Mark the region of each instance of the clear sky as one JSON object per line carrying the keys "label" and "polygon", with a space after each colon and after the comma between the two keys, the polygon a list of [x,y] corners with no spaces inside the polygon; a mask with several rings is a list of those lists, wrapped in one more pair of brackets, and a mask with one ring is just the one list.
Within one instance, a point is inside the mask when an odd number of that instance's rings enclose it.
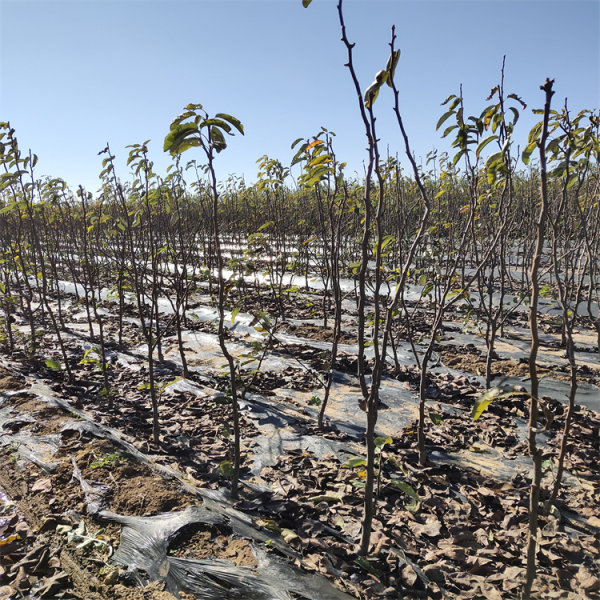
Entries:
{"label": "clear sky", "polygon": [[[92,192],[98,187],[101,158],[97,154],[109,142],[119,161],[119,176],[128,180],[125,145],[150,140],[151,157],[159,174],[170,164],[161,147],[170,122],[188,103],[202,103],[209,113],[226,112],[240,118],[247,135],[229,139],[229,147],[219,155],[216,165],[220,180],[237,173],[249,183],[256,179],[256,160],[265,154],[288,165],[293,155],[290,145],[297,137],[311,137],[323,126],[335,132],[338,159],[348,162],[347,173],[362,172],[366,141],[348,69],[334,0],[316,0],[305,10],[299,0],[69,0],[0,0],[0,120],[11,121],[24,150],[31,148],[40,157],[36,174],[64,177],[72,187],[82,184]],[[363,91],[385,65],[389,51],[390,27],[395,23],[402,55],[396,73],[403,116],[417,158],[423,158],[432,148],[446,148],[434,127],[443,110],[439,104],[462,84],[466,111],[479,116],[491,88],[498,83],[502,58],[506,54],[505,90],[519,94],[532,109],[544,102],[539,87],[547,76],[555,79],[555,107],[563,106],[566,96],[571,110],[600,108],[600,2],[596,0],[344,0],[344,10],[348,36],[355,43],[356,66]],[[393,119],[391,89],[384,87],[375,105],[383,151],[402,152],[400,135]],[[524,141],[535,117],[528,114],[522,123],[521,136]],[[188,151],[185,160],[202,156]]]}

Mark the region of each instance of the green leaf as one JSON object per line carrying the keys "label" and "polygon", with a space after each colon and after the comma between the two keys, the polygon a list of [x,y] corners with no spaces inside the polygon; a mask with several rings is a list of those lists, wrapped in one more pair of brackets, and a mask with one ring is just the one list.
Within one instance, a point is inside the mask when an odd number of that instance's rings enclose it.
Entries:
{"label": "green leaf", "polygon": [[244,128],[241,122],[235,117],[231,115],[224,113],[218,113],[214,116],[227,122],[231,125],[236,129],[237,129],[240,134],[244,135]]}
{"label": "green leaf", "polygon": [[376,448],[382,450],[385,445],[394,443],[391,437],[377,437],[374,441],[375,446]]}
{"label": "green leaf", "polygon": [[[437,123],[436,128],[436,130],[439,130],[441,126],[454,112],[453,110],[449,110],[441,116]],[[444,133],[445,137],[446,133]]]}
{"label": "green leaf", "polygon": [[476,157],[479,158],[481,152],[487,145],[493,141],[498,139],[498,135],[492,135],[480,142],[476,150]]}
{"label": "green leaf", "polygon": [[536,148],[538,143],[534,140],[526,146],[526,147],[523,151],[522,155],[522,159],[523,163],[527,165],[529,163],[531,155]]}
{"label": "green leaf", "polygon": [[531,143],[537,140],[539,137],[541,133],[543,125],[543,122],[539,122],[532,128],[529,134],[528,138],[528,142]]}
{"label": "green leaf", "polygon": [[236,308],[232,311],[231,322],[234,323],[237,315],[240,311],[240,307]]}
{"label": "green leaf", "polygon": [[441,104],[443,106],[449,102],[451,100],[456,98],[456,95],[454,94],[452,94],[448,96]]}
{"label": "green leaf", "polygon": [[331,163],[332,161],[331,156],[327,154],[323,154],[321,155],[316,157],[310,161],[310,168],[315,167],[325,163]]}
{"label": "green leaf", "polygon": [[45,365],[49,368],[54,371],[61,371],[61,363],[55,360],[49,359],[45,361]]}
{"label": "green leaf", "polygon": [[478,420],[482,414],[493,400],[503,395],[503,389],[495,387],[490,389],[485,392],[476,400],[471,413],[472,420]]}
{"label": "green leaf", "polygon": [[546,147],[546,153],[549,154],[557,153],[560,149],[560,144],[562,140],[559,136],[558,138],[555,138],[548,143]]}
{"label": "green leaf", "polygon": [[198,129],[195,124],[187,123],[185,124],[172,124],[170,131],[165,138],[163,146],[163,150],[172,154],[180,154],[190,147],[190,136],[198,135]]}
{"label": "green leaf", "polygon": [[514,93],[509,93],[511,94],[508,94],[507,98],[513,99],[520,103],[524,111],[527,107],[527,105],[518,95]]}
{"label": "green leaf", "polygon": [[340,497],[331,495],[321,494],[323,495],[317,495],[307,499],[307,500],[316,504],[322,502],[326,502],[335,503],[343,501]]}
{"label": "green leaf", "polygon": [[503,157],[502,152],[496,152],[488,157],[486,161],[485,166],[488,171],[488,182],[493,183],[496,173],[501,162]]}
{"label": "green leaf", "polygon": [[455,166],[461,158],[466,152],[464,149],[460,151],[454,156],[454,157],[452,161],[452,165]]}
{"label": "green leaf", "polygon": [[341,465],[345,468],[353,468],[361,466],[366,466],[366,460],[363,458],[356,458],[348,461],[345,464]]}
{"label": "green leaf", "polygon": [[259,232],[273,225],[274,225],[274,221],[268,221],[259,227],[258,232]]}
{"label": "green leaf", "polygon": [[306,8],[311,4],[312,0],[302,0],[302,4],[304,8]]}
{"label": "green leaf", "polygon": [[166,388],[175,384],[181,381],[182,379],[182,377],[177,377],[172,380],[168,382],[163,385],[163,389],[167,389]]}
{"label": "green leaf", "polygon": [[442,134],[442,138],[444,138],[448,136],[451,131],[458,128],[458,125],[454,124],[447,127]]}
{"label": "green leaf", "polygon": [[442,422],[442,418],[440,414],[438,413],[433,412],[429,412],[429,417],[432,422],[436,425],[440,425]]}
{"label": "green leaf", "polygon": [[574,185],[579,181],[579,179],[576,173],[570,175],[568,180],[567,189],[571,188]]}
{"label": "green leaf", "polygon": [[381,578],[382,574],[382,570],[378,569],[373,558],[370,559],[366,557],[361,556],[356,558],[354,562],[366,571],[374,575],[378,578]]}
{"label": "green leaf", "polygon": [[229,134],[231,134],[231,127],[228,123],[221,119],[215,118],[210,118],[212,119],[207,119],[203,121],[200,125],[201,128],[208,127],[212,128],[213,127],[217,127]]}
{"label": "green leaf", "polygon": [[381,87],[388,79],[388,75],[386,71],[380,69],[375,76],[375,79],[365,92],[364,97],[364,104],[366,108],[370,108],[378,97],[379,91]]}
{"label": "green leaf", "polygon": [[407,483],[396,479],[391,479],[389,483],[393,487],[399,490],[411,498],[412,502],[405,504],[405,508],[411,512],[416,512],[418,509],[420,501],[419,497],[414,488]]}
{"label": "green leaf", "polygon": [[542,469],[543,472],[552,471],[554,466],[554,462],[550,457],[550,459],[543,460],[541,465]]}
{"label": "green leaf", "polygon": [[210,129],[210,135],[212,144],[217,153],[219,153],[226,148],[227,145],[223,134],[219,128],[213,126]]}
{"label": "green leaf", "polygon": [[386,71],[388,75],[386,82],[389,87],[393,87],[393,79],[395,71],[398,61],[400,57],[401,52],[400,48],[391,53],[386,66]]}
{"label": "green leaf", "polygon": [[503,113],[499,112],[495,114],[494,115],[492,121],[492,132],[495,132],[503,121]]}
{"label": "green leaf", "polygon": [[567,171],[567,161],[562,161],[550,172],[550,176],[558,178],[564,176]]}
{"label": "green leaf", "polygon": [[392,235],[385,235],[383,239],[381,244],[381,248],[380,249],[382,253],[386,246],[395,240],[395,237]]}
{"label": "green leaf", "polygon": [[233,467],[231,461],[224,461],[220,463],[220,469],[223,474],[227,477],[232,477],[234,472]]}

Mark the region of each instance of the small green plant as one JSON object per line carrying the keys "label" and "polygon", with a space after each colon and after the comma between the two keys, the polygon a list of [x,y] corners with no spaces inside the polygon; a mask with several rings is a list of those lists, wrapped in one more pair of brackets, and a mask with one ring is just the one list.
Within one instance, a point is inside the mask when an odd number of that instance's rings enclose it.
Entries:
{"label": "small green plant", "polygon": [[224,424],[221,431],[221,435],[224,439],[228,440],[231,438],[232,432],[229,426],[230,425]]}
{"label": "small green plant", "polygon": [[59,361],[51,359],[47,359],[45,362],[46,366],[53,371],[58,372],[60,372],[62,369],[61,363]]}
{"label": "small green plant", "polygon": [[78,363],[81,365],[91,365],[96,372],[102,372],[103,367],[102,366],[101,349],[97,347],[92,347],[85,350],[83,359]]}
{"label": "small green plant", "polygon": [[[384,448],[393,442],[391,437],[377,437],[375,440],[376,465],[375,463],[377,484],[376,493],[376,497],[380,496],[381,489],[390,486],[402,492],[411,499],[404,505],[408,511],[415,512],[418,510],[420,501],[419,497],[415,490],[410,485],[393,474],[389,477],[383,478],[383,468],[386,464],[393,465],[396,470],[406,474],[406,470],[402,466],[393,456],[383,457]],[[341,466],[344,468],[356,469],[356,479],[352,480],[351,484],[356,487],[364,488],[367,474],[365,469],[367,462],[365,458],[358,457],[349,460]]]}
{"label": "small green plant", "polygon": [[106,398],[110,400],[114,399],[116,396],[116,391],[112,389],[109,387],[102,387],[99,392],[99,395],[104,398]]}
{"label": "small green plant", "polygon": [[15,465],[19,457],[19,453],[18,451],[21,444],[20,442],[14,442],[10,445],[9,450],[9,460]]}
{"label": "small green plant", "polygon": [[100,457],[96,460],[90,464],[90,468],[94,469],[106,467],[113,468],[127,461],[126,457],[117,452],[115,453],[105,454]]}
{"label": "small green plant", "polygon": [[220,469],[221,471],[225,477],[229,478],[233,477],[234,473],[233,465],[231,461],[227,460],[220,463]]}
{"label": "small green plant", "polygon": [[[181,377],[178,377],[170,381],[156,382],[154,388],[159,399],[161,398],[164,392],[169,386],[173,385],[181,380]],[[137,386],[137,390],[151,390],[151,383],[142,383]]]}

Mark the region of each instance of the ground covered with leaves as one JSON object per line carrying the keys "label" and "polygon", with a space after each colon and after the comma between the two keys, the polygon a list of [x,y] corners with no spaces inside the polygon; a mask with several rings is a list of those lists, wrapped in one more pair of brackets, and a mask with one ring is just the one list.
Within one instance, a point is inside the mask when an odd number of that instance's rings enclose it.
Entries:
{"label": "ground covered with leaves", "polygon": [[[161,441],[153,445],[150,398],[143,387],[145,368],[136,346],[135,324],[130,325],[129,346],[119,348],[110,373],[114,407],[109,411],[100,373],[91,363],[78,364],[87,341],[80,333],[67,340],[79,378],[72,385],[43,363],[18,354],[1,356],[0,385],[0,506],[0,598],[85,598],[150,599],[219,597],[224,598],[518,598],[524,578],[530,467],[522,425],[527,414],[527,395],[517,393],[492,403],[478,421],[471,420],[471,408],[483,389],[477,377],[485,363],[477,347],[445,343],[439,350],[440,363],[429,379],[428,466],[419,466],[415,422],[410,412],[395,418],[394,390],[413,398],[419,381],[416,366],[389,367],[386,382],[392,392],[382,401],[378,448],[377,510],[369,555],[357,555],[365,474],[362,433],[364,414],[343,391],[353,386],[356,358],[348,348],[341,350],[327,428],[318,430],[315,417],[320,391],[318,376],[327,360],[321,347],[332,335],[316,325],[292,319],[281,331],[300,339],[274,339],[266,359],[242,404],[243,482],[238,500],[227,495],[231,447],[231,411],[226,394],[227,379],[213,355],[190,351],[191,376],[181,381],[176,362],[166,361],[159,374],[164,385],[160,398]],[[538,566],[534,595],[540,598],[600,598],[600,478],[597,467],[600,456],[600,414],[578,406],[566,463],[567,473],[556,506],[540,520]],[[165,514],[186,516],[181,525],[165,534],[159,567],[135,568],[118,557],[132,535],[123,531],[140,524],[126,519]],[[552,459],[559,445],[566,407],[555,399],[545,398],[545,490],[553,480]],[[198,577],[175,589],[171,575],[184,564],[204,565],[209,570],[213,596],[202,593]],[[526,376],[518,359],[503,356],[495,362],[497,375]],[[277,589],[277,576],[285,567],[291,580],[298,576],[298,587]],[[49,357],[58,353],[51,336],[46,335],[43,352]],[[585,374],[589,386],[598,384],[598,372],[588,368]],[[191,518],[203,509],[222,516]],[[198,323],[196,329],[210,335],[212,326]],[[243,345],[244,338],[231,332],[230,340]],[[350,344],[354,333],[348,327],[343,342]]]}

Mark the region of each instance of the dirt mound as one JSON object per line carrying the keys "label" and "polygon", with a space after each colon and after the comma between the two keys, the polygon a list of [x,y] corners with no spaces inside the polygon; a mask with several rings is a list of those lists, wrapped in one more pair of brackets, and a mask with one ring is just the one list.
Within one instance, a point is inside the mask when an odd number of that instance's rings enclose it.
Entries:
{"label": "dirt mound", "polygon": [[22,379],[15,377],[13,373],[2,367],[0,367],[0,392],[5,391],[12,391],[22,389],[24,386],[24,382]]}

